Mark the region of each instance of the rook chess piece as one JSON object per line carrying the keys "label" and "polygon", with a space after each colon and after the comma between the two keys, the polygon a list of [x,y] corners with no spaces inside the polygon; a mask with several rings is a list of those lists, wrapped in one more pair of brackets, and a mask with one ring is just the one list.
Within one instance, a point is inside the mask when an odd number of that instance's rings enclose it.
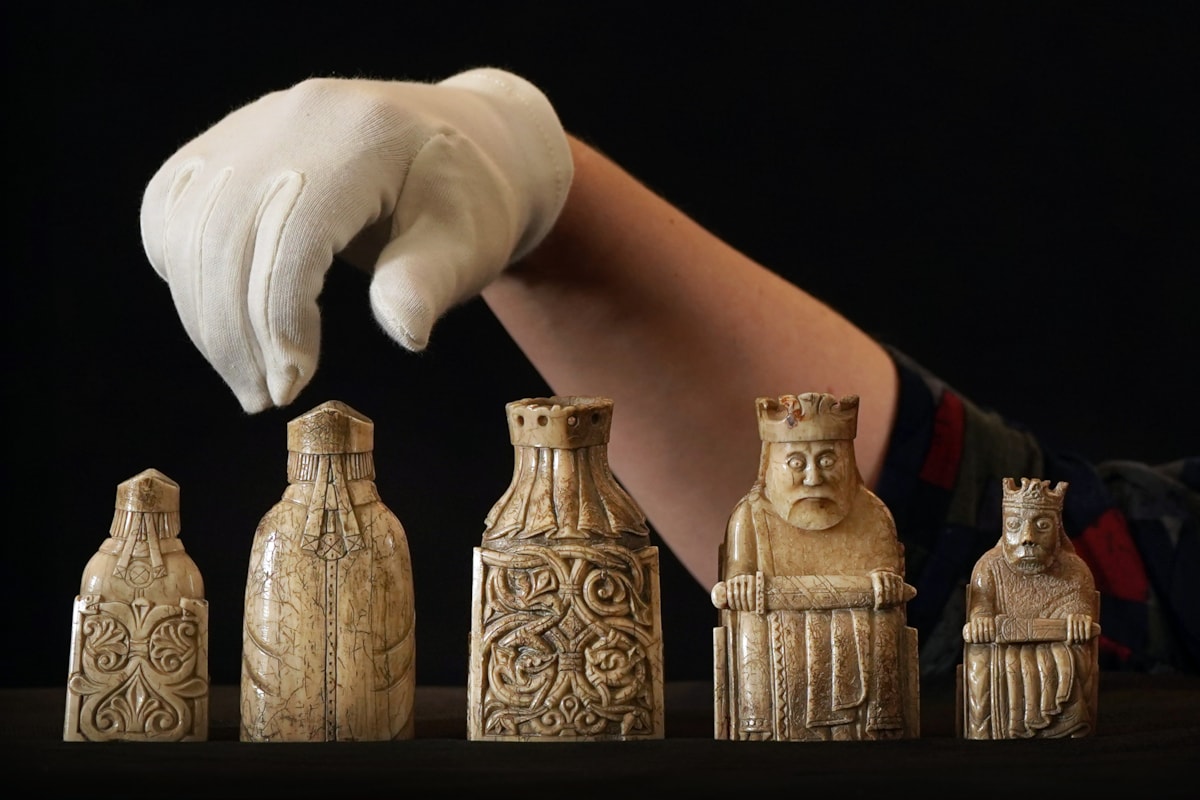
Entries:
{"label": "rook chess piece", "polygon": [[397,517],[382,501],[374,482],[373,421],[341,402],[330,401],[291,421],[287,426],[288,485],[281,500],[263,516],[254,536],[246,587],[241,692],[241,740],[259,742],[352,741],[412,738],[415,685],[414,601],[410,558],[405,533]]}
{"label": "rook chess piece", "polygon": [[518,400],[505,406],[516,461],[510,486],[488,514],[481,547],[474,548],[472,617],[468,687],[468,739],[502,741],[587,741],[655,739],[663,738],[663,668],[658,548],[650,545],[644,514],[613,477],[606,457],[613,403],[605,398],[555,397]]}
{"label": "rook chess piece", "polygon": [[208,611],[201,574],[180,541],[179,485],[158,470],[148,469],[118,485],[110,535],[85,567],[74,606],[64,741],[199,741],[207,739],[209,691],[208,662]]}
{"label": "rook chess piece", "polygon": [[864,484],[853,456],[859,398],[811,393],[756,400],[762,448],[758,480],[733,510],[719,555],[721,579],[711,592],[722,625],[714,630],[714,736],[718,739],[794,741],[911,738],[919,735],[917,632],[906,625],[906,604],[916,593],[904,580],[904,556],[890,511]]}
{"label": "rook chess piece", "polygon": [[1089,736],[1095,729],[1098,699],[1099,594],[1088,566],[1076,552],[1062,525],[1062,510],[1068,483],[1026,478],[1003,480],[1002,531],[999,542],[976,562],[967,591],[967,621],[963,629],[963,663],[958,667],[959,711],[956,727],[962,738],[974,739],[1052,738]]}

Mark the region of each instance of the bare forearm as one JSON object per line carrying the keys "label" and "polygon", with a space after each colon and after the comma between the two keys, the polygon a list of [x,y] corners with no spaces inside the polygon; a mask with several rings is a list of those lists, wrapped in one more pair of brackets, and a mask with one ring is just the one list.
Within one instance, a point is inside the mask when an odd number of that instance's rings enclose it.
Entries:
{"label": "bare forearm", "polygon": [[567,204],[553,232],[529,258],[508,270],[483,293],[491,309],[556,393],[604,395],[616,402],[610,456],[616,475],[642,506],[659,534],[705,587],[716,583],[718,550],[730,512],[755,479],[760,448],[753,405],[755,397],[809,391],[859,394],[862,398],[856,451],[865,479],[872,484],[881,463],[894,410],[897,380],[890,359],[879,345],[821,302],[729,247],[591,148],[572,139],[576,175]]}

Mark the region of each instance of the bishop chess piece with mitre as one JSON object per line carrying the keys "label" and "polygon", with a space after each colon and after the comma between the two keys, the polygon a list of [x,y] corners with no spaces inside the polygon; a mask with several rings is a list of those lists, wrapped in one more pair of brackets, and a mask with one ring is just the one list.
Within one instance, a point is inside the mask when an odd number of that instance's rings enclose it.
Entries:
{"label": "bishop chess piece with mitre", "polygon": [[1088,736],[1094,732],[1098,707],[1098,678],[1099,596],[1089,567],[1075,552],[1062,524],[1063,503],[1069,483],[1026,478],[1003,480],[1002,530],[999,542],[977,561],[967,591],[967,621],[963,629],[963,663],[958,667],[960,736],[970,739],[1060,738]]}
{"label": "bishop chess piece with mitre", "polygon": [[375,483],[373,421],[343,403],[331,400],[292,420],[287,427],[287,487],[281,499],[264,515],[254,535],[245,594],[241,696],[241,740],[259,742],[373,741],[411,738],[414,734],[415,662],[415,615],[411,562],[405,533],[398,518],[382,501]]}
{"label": "bishop chess piece with mitre", "polygon": [[515,459],[512,482],[488,514],[481,546],[474,548],[468,691],[468,739],[499,741],[598,741],[658,739],[664,736],[662,647],[658,548],[650,545],[644,513],[613,477],[606,455],[614,403],[606,398],[554,397],[518,400],[505,406]]}
{"label": "bishop chess piece with mitre", "polygon": [[83,571],[80,591],[74,602],[64,741],[204,741],[208,735],[209,678],[208,669],[208,608],[201,574],[180,540],[180,485],[156,469],[147,469],[117,486],[115,510],[109,533]]}
{"label": "bishop chess piece with mitre", "polygon": [[859,397],[807,393],[757,398],[756,407],[762,449],[757,481],[733,510],[719,555],[721,579],[711,592],[721,625],[714,630],[714,735],[716,739],[801,741],[915,738],[919,735],[919,695],[916,630],[906,625],[906,604],[916,593],[904,580],[904,555],[890,510],[864,484],[854,457]]}

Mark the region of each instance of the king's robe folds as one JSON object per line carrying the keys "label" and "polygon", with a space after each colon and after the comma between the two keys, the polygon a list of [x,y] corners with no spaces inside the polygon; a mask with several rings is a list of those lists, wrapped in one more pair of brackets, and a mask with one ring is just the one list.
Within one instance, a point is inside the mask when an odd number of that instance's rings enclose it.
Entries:
{"label": "king's robe folds", "polygon": [[712,601],[719,611],[720,626],[714,630],[714,736],[719,739],[797,741],[909,738],[919,736],[919,696],[916,631],[906,625],[905,605],[916,593],[904,580],[904,554],[889,509],[863,485],[852,455],[858,398],[811,394],[758,399],[763,452],[758,481],[731,514],[720,555],[722,580],[712,589]]}
{"label": "king's robe folds", "polygon": [[1075,551],[1060,522],[1067,482],[1052,487],[1047,480],[1022,478],[1020,484],[1009,477],[1003,480],[1003,531],[998,543],[977,560],[967,592],[963,661],[959,668],[959,735],[971,739],[1001,739],[1083,737],[1094,733],[1098,708],[1098,681],[1099,596],[1089,567]]}

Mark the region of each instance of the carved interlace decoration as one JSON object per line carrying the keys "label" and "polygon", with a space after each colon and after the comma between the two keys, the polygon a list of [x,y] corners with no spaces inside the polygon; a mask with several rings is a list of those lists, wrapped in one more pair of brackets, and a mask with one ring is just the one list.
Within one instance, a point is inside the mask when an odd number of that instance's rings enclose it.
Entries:
{"label": "carved interlace decoration", "polygon": [[656,652],[658,633],[653,612],[654,567],[635,551],[602,543],[592,545],[559,543],[554,547],[524,546],[505,551],[479,550],[483,571],[482,618],[483,730],[486,735],[524,737],[628,737],[651,734],[654,723],[654,670],[659,668],[650,654]]}

